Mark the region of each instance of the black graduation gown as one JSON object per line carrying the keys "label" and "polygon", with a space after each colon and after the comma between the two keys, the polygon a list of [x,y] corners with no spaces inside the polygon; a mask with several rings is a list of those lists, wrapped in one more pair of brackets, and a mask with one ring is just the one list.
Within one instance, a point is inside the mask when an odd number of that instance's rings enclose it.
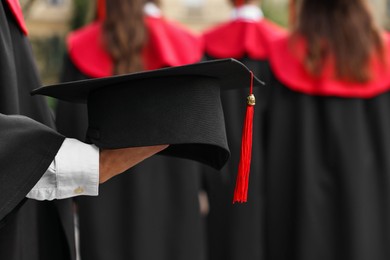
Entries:
{"label": "black graduation gown", "polygon": [[2,167],[1,176],[1,189],[2,195],[0,199],[0,218],[2,226],[8,227],[7,222],[12,218],[14,214],[17,214],[15,209],[22,205],[25,199],[26,195],[38,181],[45,172],[54,158],[64,139],[63,137],[49,128],[31,119],[21,116],[7,116],[0,113],[0,140],[2,145],[0,151],[0,159]]}
{"label": "black graduation gown", "polygon": [[266,168],[263,173],[265,200],[264,216],[265,240],[260,246],[266,253],[266,259],[273,260],[291,259],[296,260],[309,260],[313,259],[334,260],[348,259],[361,260],[375,259],[380,260],[389,259],[390,227],[389,187],[390,165],[387,157],[390,151],[389,121],[390,95],[388,91],[376,97],[368,99],[356,98],[347,99],[336,97],[313,96],[291,90],[274,78],[270,93],[262,93],[268,96],[265,116],[266,124],[263,142]]}
{"label": "black graduation gown", "polygon": [[[297,57],[302,57],[298,47],[296,53],[291,53],[287,38],[283,37],[274,41],[270,50],[270,67],[262,73],[269,72],[268,87],[257,89],[255,115],[254,146],[249,191],[249,205],[233,205],[233,210],[237,211],[247,207],[252,208],[252,202],[260,205],[258,212],[252,212],[257,219],[257,224],[247,224],[237,220],[250,220],[248,216],[235,214],[228,218],[236,217],[236,223],[230,223],[229,229],[235,231],[238,235],[225,242],[227,254],[210,259],[229,259],[236,254],[236,259],[299,260],[310,260],[314,259],[331,260],[352,259],[357,260],[380,259],[389,259],[390,227],[389,217],[390,211],[390,162],[387,157],[390,149],[390,123],[389,119],[390,99],[390,72],[387,66],[379,66],[373,69],[374,76],[371,82],[362,85],[334,80],[329,75],[313,78],[304,69],[302,63]],[[256,239],[254,232],[261,231],[261,239],[254,244],[249,238]],[[261,190],[253,191],[253,185],[259,185]],[[231,251],[247,248],[232,255]],[[251,255],[247,252],[258,252],[258,256]],[[213,218],[213,204],[209,215]],[[386,49],[390,46],[387,35]],[[384,57],[388,65],[390,57]],[[253,184],[256,179],[262,182]]]}
{"label": "black graduation gown", "polygon": [[[155,156],[145,161],[121,175],[100,186],[99,197],[81,197],[76,199],[78,208],[81,256],[83,260],[119,260],[123,259],[144,260],[157,259],[164,260],[204,260],[203,237],[198,197],[200,164],[188,160],[159,156]],[[59,101],[57,108],[57,127],[60,132],[83,140],[85,137],[87,122],[86,106],[70,104]],[[82,72],[85,67],[75,66],[74,59],[67,56],[65,61],[62,81],[68,81],[92,77]]]}
{"label": "black graduation gown", "polygon": [[[262,139],[263,128],[265,123],[262,116],[264,104],[262,94],[258,88],[253,89],[256,99],[253,127],[253,143],[248,198],[248,202],[242,205],[238,204],[232,204],[241,146],[241,136],[246,107],[246,98],[248,94],[248,87],[244,85],[242,89],[223,91],[221,97],[224,110],[228,141],[232,156],[227,164],[220,173],[210,168],[203,168],[203,185],[208,195],[210,211],[206,218],[207,245],[208,259],[213,260],[251,260],[266,259],[264,250],[260,245],[264,244],[265,227],[262,223],[264,219],[264,182],[261,174],[264,170]],[[238,20],[233,20],[219,25],[209,30],[204,33],[205,45],[205,60],[233,57],[245,64],[258,78],[266,83],[266,89],[269,84],[269,67],[266,61],[268,53],[268,43],[281,35],[281,29],[264,19],[258,22],[250,22]]]}
{"label": "black graduation gown", "polygon": [[[73,219],[70,203],[66,201],[56,202],[38,202],[31,200],[26,200],[24,204],[13,211],[3,222],[0,229],[0,259],[15,260],[70,259],[74,253]],[[7,1],[2,0],[0,4],[0,88],[0,113],[25,115],[49,126],[54,126],[53,120],[45,101],[42,97],[30,97],[30,91],[40,85],[30,46],[26,37],[22,32],[9,8]],[[1,139],[2,149],[13,149],[11,144],[2,135]],[[26,142],[24,149],[29,149]],[[8,1],[15,4],[17,1]],[[30,143],[33,147],[35,143]],[[21,155],[25,151],[20,151]]]}
{"label": "black graduation gown", "polygon": [[[265,201],[264,215],[265,241],[261,246],[265,251],[266,259],[275,260],[289,259],[294,260],[339,260],[343,259],[366,260],[371,259],[382,260],[389,259],[390,255],[390,163],[388,157],[390,150],[390,123],[389,119],[390,99],[390,72],[387,66],[379,66],[373,69],[373,80],[366,84],[356,84],[334,80],[327,75],[316,78],[309,76],[299,59],[291,52],[287,38],[275,42],[270,59],[272,73],[270,87],[262,89],[265,103],[262,118],[265,122],[263,143],[265,168],[263,172]],[[387,36],[386,48],[390,48],[390,42]],[[390,60],[387,55],[386,62]]]}

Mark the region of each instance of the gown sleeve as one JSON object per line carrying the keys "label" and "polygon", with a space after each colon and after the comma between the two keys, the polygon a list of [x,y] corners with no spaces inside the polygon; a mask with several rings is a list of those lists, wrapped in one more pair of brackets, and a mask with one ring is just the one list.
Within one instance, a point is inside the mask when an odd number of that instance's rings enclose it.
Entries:
{"label": "gown sleeve", "polygon": [[45,172],[53,160],[65,138],[51,129],[33,120],[23,116],[7,116],[0,113],[0,163],[1,167],[0,172],[0,221],[15,208],[25,197]]}

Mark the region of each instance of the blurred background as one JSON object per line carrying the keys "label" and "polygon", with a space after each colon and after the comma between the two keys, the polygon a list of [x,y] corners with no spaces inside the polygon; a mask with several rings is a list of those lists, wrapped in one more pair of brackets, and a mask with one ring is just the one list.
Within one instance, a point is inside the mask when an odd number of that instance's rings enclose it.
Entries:
{"label": "blurred background", "polygon": [[[29,31],[29,35],[37,61],[43,84],[49,84],[57,82],[62,62],[64,51],[64,38],[69,31],[79,27],[90,21],[93,15],[91,11],[95,1],[89,0],[20,0],[22,6]],[[227,0],[162,0],[162,10],[167,18],[176,20],[186,25],[194,31],[199,32],[217,23],[229,19],[231,8]],[[261,6],[266,17],[283,26],[287,26],[287,0],[263,0]],[[380,24],[386,28],[390,28],[390,0],[370,0],[375,16]]]}

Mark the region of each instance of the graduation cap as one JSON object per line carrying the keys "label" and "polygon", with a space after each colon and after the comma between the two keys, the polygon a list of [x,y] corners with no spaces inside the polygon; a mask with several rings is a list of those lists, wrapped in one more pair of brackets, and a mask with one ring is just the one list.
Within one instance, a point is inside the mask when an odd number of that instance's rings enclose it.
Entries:
{"label": "graduation cap", "polygon": [[[32,94],[46,95],[66,101],[78,103],[87,103],[88,109],[88,121],[87,140],[103,149],[110,149],[170,144],[168,148],[159,153],[193,160],[206,164],[219,170],[224,166],[230,155],[226,134],[224,118],[220,96],[220,90],[226,90],[240,88],[250,88],[251,94],[253,85],[259,86],[263,84],[241,63],[233,59],[224,59],[197,63],[189,65],[109,77],[77,81],[42,87],[33,91]],[[240,163],[241,172],[249,172],[252,130],[253,102],[248,107],[243,140],[242,156],[246,162]],[[246,174],[241,174],[244,185],[248,182]],[[246,201],[246,194],[243,198],[236,201]],[[239,193],[246,193],[245,186]]]}

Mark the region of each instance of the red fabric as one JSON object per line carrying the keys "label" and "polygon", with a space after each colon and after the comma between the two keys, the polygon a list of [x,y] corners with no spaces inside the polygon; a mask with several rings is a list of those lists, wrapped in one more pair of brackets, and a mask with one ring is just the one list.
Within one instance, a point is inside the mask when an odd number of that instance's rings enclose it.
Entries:
{"label": "red fabric", "polygon": [[269,43],[285,34],[283,29],[269,21],[265,19],[260,20],[257,22],[238,19],[238,20],[231,21],[218,26],[208,31],[203,35],[205,44],[205,53],[214,58],[234,58],[239,59],[245,56],[245,55],[252,59],[266,59],[268,55]]}
{"label": "red fabric", "polygon": [[243,5],[244,4],[244,0],[235,0],[234,3],[235,6],[238,7]]}
{"label": "red fabric", "polygon": [[25,24],[25,22],[20,4],[18,0],[7,0],[8,5],[15,18],[17,22],[17,23],[24,34],[26,35],[28,34],[28,30]]}
{"label": "red fabric", "polygon": [[103,21],[105,19],[106,13],[106,0],[98,0],[97,5],[97,14],[98,20]]}
{"label": "red fabric", "polygon": [[101,36],[101,22],[95,22],[89,25],[71,33],[70,34],[67,39],[68,52],[71,59],[75,65],[81,72],[89,76],[94,78],[99,77],[103,77],[112,76],[113,66],[111,58],[104,49],[104,47]]}
{"label": "red fabric", "polygon": [[301,92],[312,95],[330,96],[334,96],[350,98],[370,98],[380,94],[390,89],[390,34],[384,34],[386,52],[385,59],[386,66],[373,58],[371,64],[371,69],[373,78],[370,82],[363,84],[343,81],[335,78],[333,66],[330,61],[325,67],[322,74],[318,77],[314,77],[309,74],[303,65],[303,61],[305,50],[305,42],[301,39],[295,43],[296,48],[292,52],[290,38],[288,35],[273,42],[270,49],[270,62],[272,70],[278,80],[292,90]]}
{"label": "red fabric", "polygon": [[[143,53],[143,57],[146,70],[158,69],[164,67],[184,65],[200,61],[203,53],[203,48],[202,39],[194,35],[187,30],[178,25],[161,18],[147,17],[145,20],[148,33],[148,41],[145,46]],[[101,22],[97,21],[79,30],[72,32],[67,39],[68,52],[72,61],[81,72],[91,77],[103,77],[112,75],[113,67],[111,58],[104,48],[102,37]]]}
{"label": "red fabric", "polygon": [[146,46],[144,53],[145,63],[147,69],[155,69],[163,67],[176,66],[193,63],[200,61],[203,55],[203,42],[201,38],[196,36],[180,25],[175,23],[169,22],[162,18],[154,18],[150,17],[146,20],[147,24],[149,41]]}

